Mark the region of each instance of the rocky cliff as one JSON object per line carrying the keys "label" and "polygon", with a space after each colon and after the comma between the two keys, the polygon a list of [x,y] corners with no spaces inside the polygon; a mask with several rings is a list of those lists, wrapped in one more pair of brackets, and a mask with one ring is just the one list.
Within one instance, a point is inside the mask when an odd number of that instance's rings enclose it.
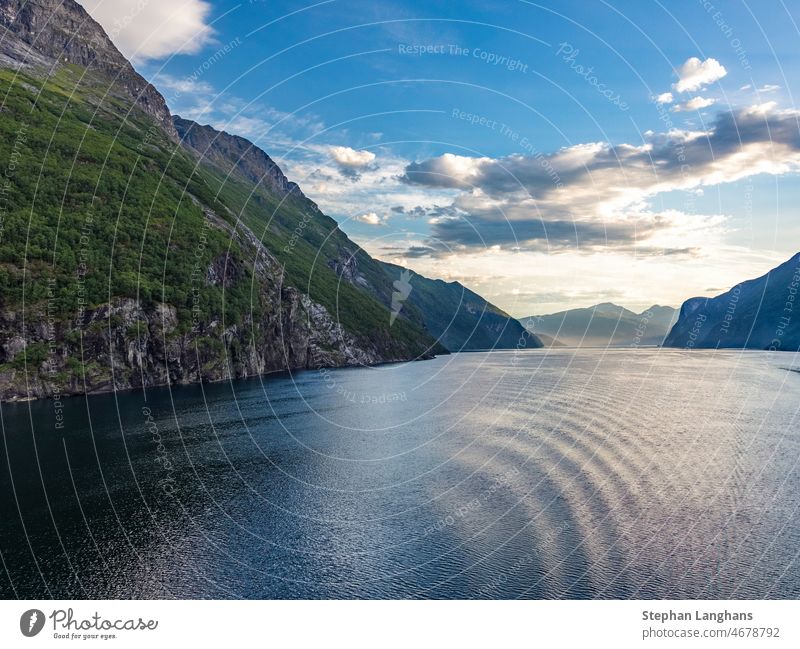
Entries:
{"label": "rocky cliff", "polygon": [[50,299],[32,309],[0,311],[0,401],[104,392],[132,388],[242,378],[279,370],[367,365],[408,358],[387,356],[385,351],[348,333],[325,308],[295,288],[281,285],[281,267],[247,228],[233,226],[206,209],[207,226],[225,233],[243,251],[242,260],[227,254],[218,255],[202,271],[202,283],[232,290],[237,284],[250,281],[245,268],[251,268],[261,317],[246,317],[241,324],[226,323],[222,317],[209,319],[203,314],[193,313],[190,328],[181,323],[175,306],[159,302],[145,307],[134,298],[118,297],[96,307],[79,311],[75,319],[59,318],[50,312]]}
{"label": "rocky cliff", "polygon": [[664,342],[666,347],[765,349],[776,351],[796,351],[800,350],[800,264],[800,252],[788,260],[761,277],[740,283],[721,295],[711,298],[691,298],[682,305],[679,318]]}

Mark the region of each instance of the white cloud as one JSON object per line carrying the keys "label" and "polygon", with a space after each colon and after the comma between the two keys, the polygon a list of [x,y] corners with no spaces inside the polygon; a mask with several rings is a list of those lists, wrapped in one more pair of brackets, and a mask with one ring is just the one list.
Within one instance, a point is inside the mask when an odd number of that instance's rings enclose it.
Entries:
{"label": "white cloud", "polygon": [[655,101],[660,104],[671,103],[673,100],[673,94],[670,92],[665,92],[660,94],[655,97]]}
{"label": "white cloud", "polygon": [[370,165],[375,161],[376,156],[373,152],[366,150],[358,150],[345,146],[328,146],[328,152],[337,167],[340,174],[354,182],[361,179],[362,172],[371,168]]}
{"label": "white cloud", "polygon": [[466,189],[473,187],[475,180],[480,178],[485,165],[494,161],[487,157],[476,158],[447,153],[435,159],[437,164],[426,169],[426,175],[425,184],[435,187],[456,187]]}
{"label": "white cloud", "polygon": [[[357,179],[352,182],[342,182],[343,169],[331,158],[329,146],[306,146],[302,155],[294,155],[280,162],[287,176],[299,183],[305,194],[318,203],[321,209],[341,222],[346,232],[349,228],[349,223],[359,221],[351,215],[363,215],[365,211],[373,211],[379,215],[392,215],[391,224],[399,228],[427,229],[426,219],[440,206],[449,206],[459,191],[451,189],[438,190],[427,187],[411,185],[400,180],[410,161],[383,148],[376,151],[376,162],[357,170]],[[389,218],[383,216],[383,224],[389,223]]]}
{"label": "white cloud", "polygon": [[332,146],[328,148],[331,156],[335,161],[339,165],[350,168],[361,168],[366,166],[375,160],[376,156],[373,152],[364,150],[358,151],[352,148],[345,146]]}
{"label": "white cloud", "polygon": [[354,220],[363,223],[371,225],[380,225],[383,223],[383,219],[374,212],[370,212],[354,217]]}
{"label": "white cloud", "polygon": [[684,62],[681,67],[676,70],[680,81],[672,85],[675,90],[682,93],[685,92],[698,90],[726,76],[727,71],[715,58],[709,58],[703,61],[696,57],[691,57]]}
{"label": "white cloud", "polygon": [[197,80],[190,77],[177,77],[161,72],[160,71],[152,81],[167,98],[174,97],[179,98],[184,96],[188,96],[194,99],[202,97],[213,97],[215,93],[214,88],[209,83]]}
{"label": "white cloud", "polygon": [[716,103],[716,99],[700,97],[699,96],[693,98],[686,102],[676,105],[673,109],[674,112],[690,112],[702,109],[710,106]]}
{"label": "white cloud", "polygon": [[80,4],[98,21],[121,52],[132,61],[164,58],[176,54],[195,54],[213,39],[213,31],[207,21],[211,8],[210,3],[200,0],[79,0]]}

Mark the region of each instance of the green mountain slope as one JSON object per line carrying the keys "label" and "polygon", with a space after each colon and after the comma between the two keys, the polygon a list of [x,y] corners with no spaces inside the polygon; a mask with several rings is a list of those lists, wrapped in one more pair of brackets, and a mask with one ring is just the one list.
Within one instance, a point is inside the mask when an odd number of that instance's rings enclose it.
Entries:
{"label": "green mountain slope", "polygon": [[516,320],[472,291],[457,282],[446,282],[442,280],[432,280],[396,265],[385,263],[384,266],[395,280],[408,287],[408,296],[399,306],[400,315],[410,307],[417,307],[422,314],[426,329],[451,351],[485,350],[490,349],[539,348],[544,346],[536,335],[529,332]]}
{"label": "green mountain slope", "polygon": [[[98,26],[74,0],[0,0],[0,166],[4,171],[0,193],[0,399],[16,399],[248,376],[278,369],[352,365],[424,358],[453,349],[512,345],[520,325],[470,291],[417,276],[418,291],[400,309],[396,308],[395,268],[376,261],[351,240],[264,153],[248,141],[170,115],[162,96],[133,69]],[[468,308],[459,312],[457,292],[466,295]]]}
{"label": "green mountain slope", "polygon": [[[385,337],[416,341],[425,325],[421,315],[415,308],[407,311],[396,325],[391,325],[388,309],[393,291],[390,278],[381,265],[344,234],[333,219],[323,214],[315,204],[304,196],[298,186],[288,181],[279,168],[265,153],[249,141],[175,116],[174,122],[184,147],[195,156],[197,169],[218,202],[224,205],[229,214],[249,228],[265,245],[285,269],[285,280],[325,306],[349,329],[364,335],[373,336],[378,332]],[[429,341],[431,352],[442,353],[446,349]]]}

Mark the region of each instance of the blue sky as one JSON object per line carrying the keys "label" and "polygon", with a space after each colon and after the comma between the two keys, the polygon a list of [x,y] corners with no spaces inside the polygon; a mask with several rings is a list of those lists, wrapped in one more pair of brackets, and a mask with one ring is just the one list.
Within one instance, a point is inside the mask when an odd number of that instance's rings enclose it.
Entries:
{"label": "blue sky", "polygon": [[425,2],[243,2],[184,0],[159,5],[133,0],[83,0],[123,51],[163,91],[173,112],[252,139],[278,161],[290,177],[370,253],[434,277],[458,279],[518,317],[611,300],[637,310],[656,303],[677,305],[693,295],[710,295],[767,270],[798,250],[800,137],[793,91],[797,87],[799,9],[796,4],[691,1]]}

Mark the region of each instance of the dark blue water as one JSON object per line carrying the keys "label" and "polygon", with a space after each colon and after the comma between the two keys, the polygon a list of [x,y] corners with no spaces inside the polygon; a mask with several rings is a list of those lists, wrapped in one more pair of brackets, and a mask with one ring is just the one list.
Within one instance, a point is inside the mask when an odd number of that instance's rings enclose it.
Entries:
{"label": "dark blue water", "polygon": [[0,468],[0,594],[4,597],[119,598],[352,598],[797,598],[800,594],[800,374],[788,370],[800,364],[795,355],[728,352],[540,351],[463,354],[403,365],[274,376],[240,382],[68,399],[63,404],[64,429],[57,429],[53,402],[3,404]]}

